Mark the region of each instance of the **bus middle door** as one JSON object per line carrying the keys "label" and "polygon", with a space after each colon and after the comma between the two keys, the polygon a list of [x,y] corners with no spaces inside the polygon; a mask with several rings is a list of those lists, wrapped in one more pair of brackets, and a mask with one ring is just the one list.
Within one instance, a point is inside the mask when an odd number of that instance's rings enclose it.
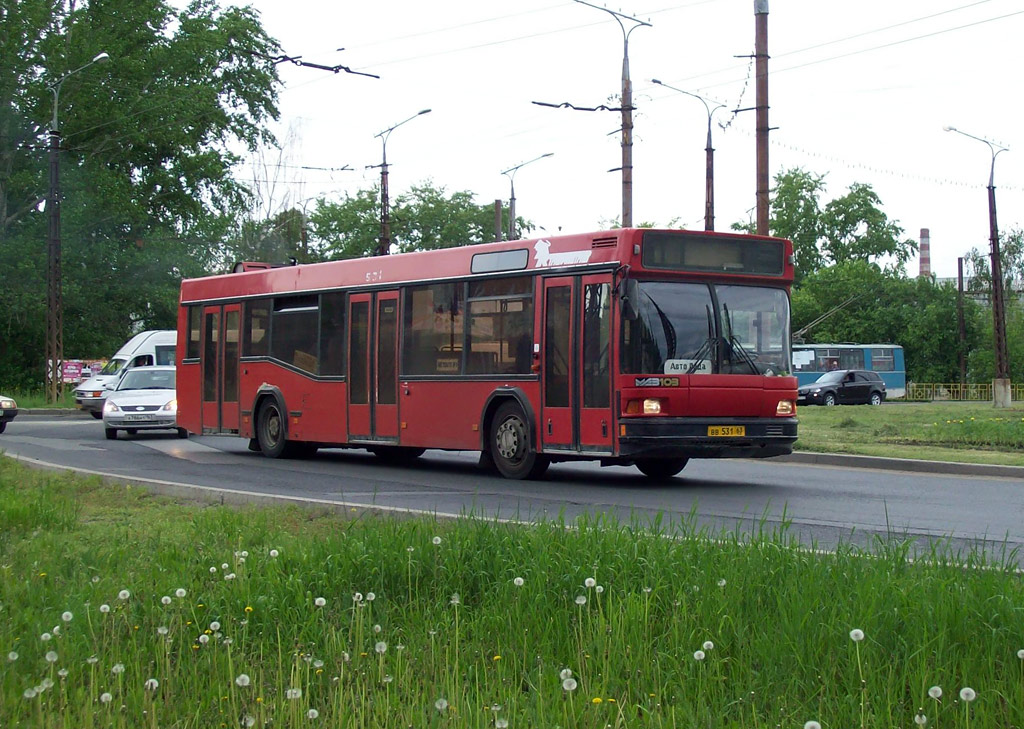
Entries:
{"label": "bus middle door", "polygon": [[239,380],[240,304],[230,305],[204,307],[202,362],[202,432],[239,432]]}
{"label": "bus middle door", "polygon": [[348,438],[352,441],[380,441],[386,443],[397,443],[398,437],[398,320],[399,300],[397,291],[352,294],[349,299],[349,342],[347,402],[348,412]]}

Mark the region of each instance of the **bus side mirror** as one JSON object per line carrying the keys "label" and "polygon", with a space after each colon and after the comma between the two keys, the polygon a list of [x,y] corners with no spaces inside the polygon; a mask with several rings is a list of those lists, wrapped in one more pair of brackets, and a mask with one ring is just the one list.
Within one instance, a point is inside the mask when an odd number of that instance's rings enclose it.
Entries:
{"label": "bus side mirror", "polygon": [[620,306],[622,317],[627,320],[636,321],[639,317],[639,285],[634,279],[626,278],[620,282],[619,287]]}

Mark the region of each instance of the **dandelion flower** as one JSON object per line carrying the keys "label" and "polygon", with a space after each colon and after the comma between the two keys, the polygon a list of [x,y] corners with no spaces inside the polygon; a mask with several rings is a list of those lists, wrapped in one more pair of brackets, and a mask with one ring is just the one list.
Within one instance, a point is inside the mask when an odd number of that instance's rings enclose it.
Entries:
{"label": "dandelion flower", "polygon": [[54,651],[48,651],[45,655],[46,661],[50,663],[55,663],[58,659],[58,654]]}
{"label": "dandelion flower", "polygon": [[108,692],[105,692],[100,695],[100,701],[105,704],[109,704],[112,700],[112,694]]}
{"label": "dandelion flower", "polygon": [[393,682],[394,678],[389,674],[388,674],[384,676],[383,681],[386,684]]}
{"label": "dandelion flower", "polygon": [[273,558],[277,558],[279,555],[279,551],[276,549],[271,549],[269,553],[270,557]]}
{"label": "dandelion flower", "polygon": [[162,636],[166,636],[169,632],[169,630],[167,626],[158,626],[157,631],[158,634]]}
{"label": "dandelion flower", "polygon": [[440,698],[435,701],[435,707],[439,712],[443,712],[447,709],[449,704],[447,700],[443,698]]}
{"label": "dandelion flower", "polygon": [[711,641],[705,641],[702,646],[705,651],[710,651],[714,649],[714,643]]}
{"label": "dandelion flower", "polygon": [[118,594],[118,598],[123,601],[128,600],[130,596],[130,592],[126,589],[122,589]]}
{"label": "dandelion flower", "polygon": [[155,691],[159,687],[159,683],[157,679],[153,678],[148,678],[144,685],[144,688],[149,691]]}
{"label": "dandelion flower", "polygon": [[432,544],[436,546],[441,544],[442,540],[440,536],[434,536],[432,539]]}
{"label": "dandelion flower", "polygon": [[209,570],[211,574],[216,574],[217,570],[218,569],[214,566],[210,566]]}
{"label": "dandelion flower", "polygon": [[1019,649],[1021,650],[1018,650],[1016,656],[1017,654],[1018,659],[1024,660],[1024,649]]}
{"label": "dandelion flower", "polygon": [[243,717],[242,722],[245,727],[249,728],[254,726],[256,722],[256,718],[248,714]]}
{"label": "dandelion flower", "polygon": [[245,687],[249,686],[251,682],[250,678],[248,674],[242,673],[237,676],[235,680],[236,685],[240,687]]}
{"label": "dandelion flower", "polygon": [[125,668],[124,664],[120,663],[115,663],[111,670],[114,675],[118,675],[124,672]]}
{"label": "dandelion flower", "polygon": [[30,700],[36,697],[37,693],[36,689],[32,688],[27,688],[23,693],[24,699]]}
{"label": "dandelion flower", "polygon": [[965,687],[960,690],[959,695],[961,699],[966,702],[970,702],[976,699],[976,693],[971,687]]}
{"label": "dandelion flower", "polygon": [[210,629],[214,631],[216,631],[220,630],[221,626],[220,622],[218,621],[212,621],[210,624]]}
{"label": "dandelion flower", "polygon": [[53,687],[54,683],[52,679],[46,676],[41,683],[41,687],[45,690]]}
{"label": "dandelion flower", "polygon": [[172,600],[170,596],[164,596],[161,598],[161,602],[164,606],[171,604]]}
{"label": "dandelion flower", "polygon": [[87,664],[92,665],[98,663],[99,659],[94,655],[86,659]]}
{"label": "dandelion flower", "polygon": [[723,588],[726,586],[727,582],[725,578],[720,578],[717,583],[719,587]]}
{"label": "dandelion flower", "polygon": [[299,688],[290,688],[286,690],[286,698],[290,700],[295,700],[301,698],[302,694],[302,690]]}
{"label": "dandelion flower", "polygon": [[7,658],[9,662],[13,662],[18,660],[19,654],[15,651],[11,651],[7,654]]}
{"label": "dandelion flower", "polygon": [[73,614],[69,611],[65,611],[61,617],[62,621],[66,623],[71,621],[73,618]]}
{"label": "dandelion flower", "polygon": [[924,713],[919,713],[914,716],[914,721],[918,726],[922,726],[926,725],[927,721],[927,717]]}
{"label": "dandelion flower", "polygon": [[600,697],[594,697],[591,701],[591,703],[596,704],[594,705],[599,704],[603,702],[603,699]]}
{"label": "dandelion flower", "polygon": [[62,668],[57,671],[59,677],[63,679],[68,677],[69,673],[68,669],[64,668]]}
{"label": "dandelion flower", "polygon": [[229,564],[227,563],[222,563],[221,568],[224,572],[225,571],[229,569]]}
{"label": "dandelion flower", "polygon": [[317,607],[324,607],[326,604],[326,599],[322,597],[317,597],[314,602]]}
{"label": "dandelion flower", "polygon": [[703,661],[706,656],[705,652],[702,650],[696,650],[693,655],[694,659],[698,661]]}
{"label": "dandelion flower", "polygon": [[508,725],[508,720],[504,718],[499,718],[495,719],[495,729],[507,729]]}
{"label": "dandelion flower", "polygon": [[603,593],[604,589],[605,588],[601,585],[596,585],[594,589],[595,589],[595,592],[599,594]]}
{"label": "dandelion flower", "polygon": [[230,573],[226,575],[225,575],[224,579],[227,581],[233,580],[237,577],[235,573]]}
{"label": "dandelion flower", "polygon": [[56,636],[60,635],[61,629],[61,625],[57,625],[52,628],[52,632],[54,636]]}
{"label": "dandelion flower", "polygon": [[319,715],[318,710],[312,708],[307,711],[307,718],[311,720],[317,719]]}
{"label": "dandelion flower", "polygon": [[183,588],[179,588],[175,590],[175,596],[179,598],[184,598],[187,594],[185,589]]}
{"label": "dandelion flower", "polygon": [[587,600],[585,596],[581,595],[580,595],[575,598],[575,603],[580,606],[582,606],[586,604]]}
{"label": "dandelion flower", "polygon": [[376,625],[373,625],[372,629],[375,634],[378,634],[382,632],[382,627],[378,624],[374,624]]}
{"label": "dandelion flower", "polygon": [[561,679],[564,680],[572,677],[573,673],[571,669],[567,668],[563,668],[559,675]]}
{"label": "dandelion flower", "polygon": [[52,635],[48,632],[44,632],[40,637],[40,640],[44,642],[48,642],[52,639]]}
{"label": "dandelion flower", "polygon": [[587,577],[584,582],[584,586],[588,588],[593,588],[597,584],[595,579],[592,577]]}
{"label": "dandelion flower", "polygon": [[521,577],[515,577],[513,581],[513,584],[518,587],[520,587],[524,585],[524,579]]}
{"label": "dandelion flower", "polygon": [[578,686],[577,681],[573,678],[569,677],[562,681],[562,687],[564,691],[570,692],[575,690]]}
{"label": "dandelion flower", "polygon": [[203,645],[207,645],[210,639],[209,635],[204,633],[198,637],[198,642]]}
{"label": "dandelion flower", "polygon": [[380,641],[375,644],[375,652],[379,654],[384,654],[387,649],[387,645],[385,641]]}
{"label": "dandelion flower", "polygon": [[375,600],[375,593],[371,592],[368,592],[365,597],[365,598],[367,602],[371,602]]}
{"label": "dandelion flower", "polygon": [[943,693],[941,687],[936,685],[929,688],[928,695],[932,698],[936,700],[940,699]]}
{"label": "dandelion flower", "polygon": [[461,598],[458,593],[454,593],[450,599],[450,604],[457,607],[461,602]]}
{"label": "dandelion flower", "polygon": [[804,723],[804,729],[821,729],[821,724],[817,721],[811,720]]}
{"label": "dandelion flower", "polygon": [[362,593],[356,591],[353,595],[353,602],[357,603],[362,602],[364,598],[363,597]]}
{"label": "dandelion flower", "polygon": [[865,636],[863,631],[859,629],[854,629],[850,631],[849,635],[852,641],[859,642],[863,640]]}

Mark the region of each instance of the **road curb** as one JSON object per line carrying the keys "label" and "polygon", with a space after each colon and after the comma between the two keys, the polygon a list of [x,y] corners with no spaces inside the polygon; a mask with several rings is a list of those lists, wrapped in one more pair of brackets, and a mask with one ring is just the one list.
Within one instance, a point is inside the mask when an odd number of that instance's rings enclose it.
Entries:
{"label": "road curb", "polygon": [[978,464],[854,455],[805,452],[796,452],[787,456],[780,456],[772,460],[783,462],[842,467],[854,467],[922,473],[931,473],[951,475],[965,475],[1019,479],[1024,483],[1024,467],[987,464]]}

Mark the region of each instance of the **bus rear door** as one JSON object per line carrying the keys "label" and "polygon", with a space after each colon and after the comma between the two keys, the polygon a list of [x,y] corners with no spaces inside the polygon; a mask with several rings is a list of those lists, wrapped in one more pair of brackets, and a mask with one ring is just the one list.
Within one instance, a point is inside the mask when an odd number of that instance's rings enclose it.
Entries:
{"label": "bus rear door", "polygon": [[203,345],[201,350],[202,386],[201,425],[203,432],[239,432],[239,348],[241,321],[239,304],[221,306],[208,306],[203,308]]}
{"label": "bus rear door", "polygon": [[397,404],[398,382],[398,291],[382,292],[354,294],[349,297],[349,311],[348,404],[348,437],[350,441],[379,441],[387,443],[398,443],[398,408]]}
{"label": "bus rear door", "polygon": [[611,360],[611,274],[597,274],[585,276],[545,278],[543,285],[544,325],[542,382],[542,407],[539,426],[541,443],[545,450],[597,454],[611,453],[613,446],[613,427]]}

